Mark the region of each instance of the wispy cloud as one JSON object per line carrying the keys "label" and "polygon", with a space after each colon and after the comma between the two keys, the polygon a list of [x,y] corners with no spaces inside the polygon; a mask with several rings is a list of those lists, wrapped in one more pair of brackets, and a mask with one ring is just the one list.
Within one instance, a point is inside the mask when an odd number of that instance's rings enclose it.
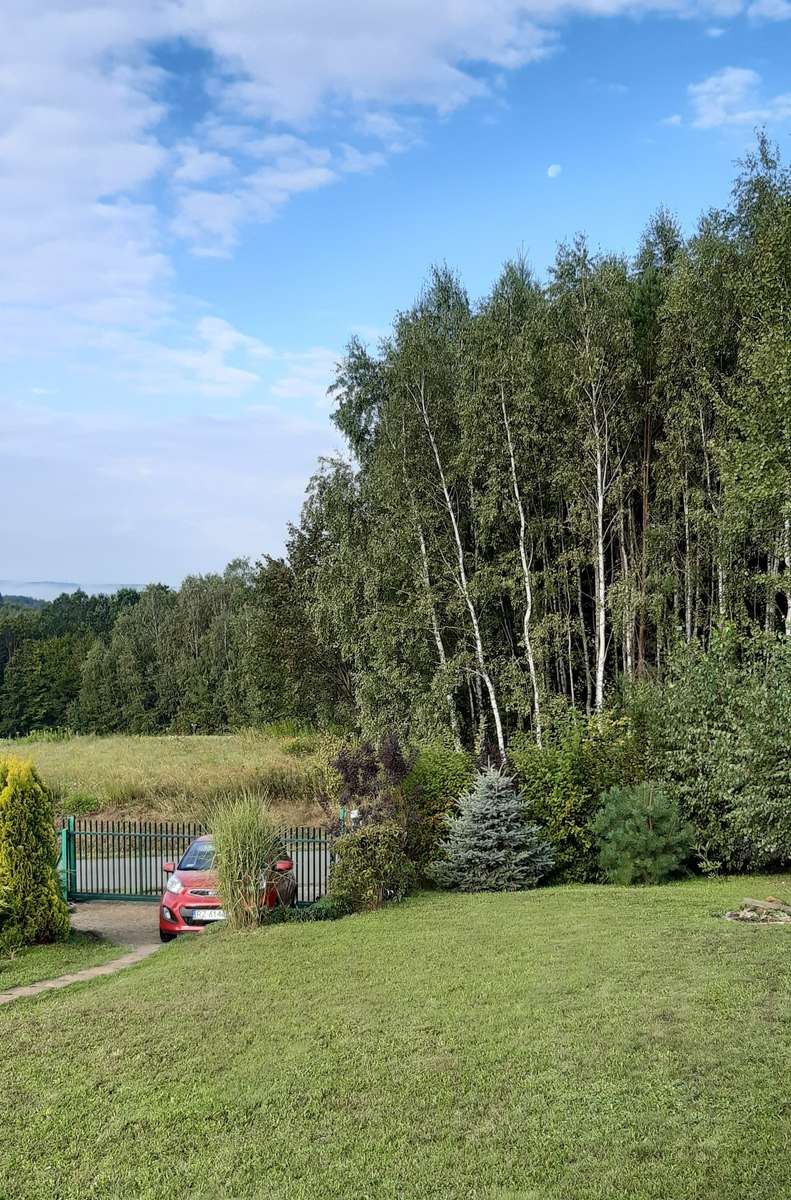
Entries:
{"label": "wispy cloud", "polygon": [[563,169],[561,164],[554,163],[547,167],[546,175],[551,179],[555,179],[561,174]]}
{"label": "wispy cloud", "polygon": [[689,85],[688,91],[693,111],[693,125],[701,130],[731,125],[753,125],[765,122],[780,122],[791,118],[791,92],[767,98],[762,95],[762,78],[756,71],[748,68],[726,67],[698,83]]}
{"label": "wispy cloud", "polygon": [[747,10],[749,16],[755,20],[762,21],[780,21],[791,20],[791,2],[787,0],[754,0]]}

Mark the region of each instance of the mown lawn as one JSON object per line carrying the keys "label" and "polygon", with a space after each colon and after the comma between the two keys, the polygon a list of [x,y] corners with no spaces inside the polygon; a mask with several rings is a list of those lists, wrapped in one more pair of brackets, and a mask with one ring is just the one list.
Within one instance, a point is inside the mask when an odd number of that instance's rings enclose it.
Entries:
{"label": "mown lawn", "polygon": [[124,948],[92,935],[73,931],[67,941],[59,944],[28,947],[7,955],[0,955],[0,993],[18,986],[26,985],[108,962],[124,953]]}
{"label": "mown lawn", "polygon": [[752,928],[720,919],[742,896],[783,892],[782,882],[752,878],[633,890],[599,887],[545,889],[521,896],[421,896],[399,908],[332,924],[280,926],[248,936],[218,931],[176,946],[117,976],[2,1010],[0,1194],[6,1199],[100,1197],[343,1200],[480,1200],[787,1200],[791,1182],[791,928]]}

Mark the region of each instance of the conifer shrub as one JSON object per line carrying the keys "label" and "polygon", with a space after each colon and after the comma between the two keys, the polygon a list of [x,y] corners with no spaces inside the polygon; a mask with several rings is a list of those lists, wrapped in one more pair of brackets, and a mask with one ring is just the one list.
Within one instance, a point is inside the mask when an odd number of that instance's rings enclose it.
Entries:
{"label": "conifer shrub", "polygon": [[551,871],[554,861],[553,853],[537,826],[531,822],[526,805],[512,778],[495,768],[488,768],[478,774],[471,789],[460,799],[458,815],[448,818],[446,835],[439,848],[441,856],[431,866],[429,874],[442,887],[467,892],[524,890],[534,886]]}
{"label": "conifer shrub", "polygon": [[416,884],[416,874],[414,866],[405,853],[403,846],[403,831],[395,821],[364,826],[339,838],[335,845],[335,858],[330,872],[329,885],[329,897],[337,907],[355,912],[375,910],[386,902],[401,900]]}
{"label": "conifer shrub", "polygon": [[591,824],[599,845],[599,862],[603,875],[611,882],[625,885],[663,883],[679,873],[691,853],[694,839],[694,830],[682,820],[677,800],[657,783],[648,782],[632,787],[612,787],[603,797],[603,806]]}
{"label": "conifer shrub", "polygon": [[54,824],[52,798],[30,761],[9,758],[0,760],[0,924],[4,946],[62,941],[69,935],[68,910],[62,896],[57,870],[58,850]]}

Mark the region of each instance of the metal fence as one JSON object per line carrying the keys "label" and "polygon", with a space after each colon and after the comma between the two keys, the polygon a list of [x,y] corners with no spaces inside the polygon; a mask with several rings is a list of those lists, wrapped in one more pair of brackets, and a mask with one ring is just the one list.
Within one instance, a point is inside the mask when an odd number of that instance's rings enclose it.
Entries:
{"label": "metal fence", "polygon": [[[90,818],[65,817],[60,832],[60,870],[67,900],[153,900],[159,897],[166,881],[163,867],[166,862],[177,863],[192,840],[208,830],[195,822],[106,821]],[[284,842],[294,861],[298,903],[311,903],[325,893],[329,872],[331,841],[325,829],[317,827],[292,827],[283,829]]]}

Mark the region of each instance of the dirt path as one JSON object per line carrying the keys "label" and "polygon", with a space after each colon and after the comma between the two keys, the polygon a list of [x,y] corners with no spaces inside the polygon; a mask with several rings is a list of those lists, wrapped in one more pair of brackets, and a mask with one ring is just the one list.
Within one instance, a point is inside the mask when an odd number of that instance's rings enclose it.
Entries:
{"label": "dirt path", "polygon": [[129,947],[128,952],[108,963],[0,992],[0,1006],[18,999],[32,997],[49,990],[58,990],[72,984],[112,974],[144,959],[160,948],[157,919],[157,904],[128,902],[123,903],[103,902],[92,902],[78,905],[72,916],[72,927],[77,930],[97,933],[122,947]]}

